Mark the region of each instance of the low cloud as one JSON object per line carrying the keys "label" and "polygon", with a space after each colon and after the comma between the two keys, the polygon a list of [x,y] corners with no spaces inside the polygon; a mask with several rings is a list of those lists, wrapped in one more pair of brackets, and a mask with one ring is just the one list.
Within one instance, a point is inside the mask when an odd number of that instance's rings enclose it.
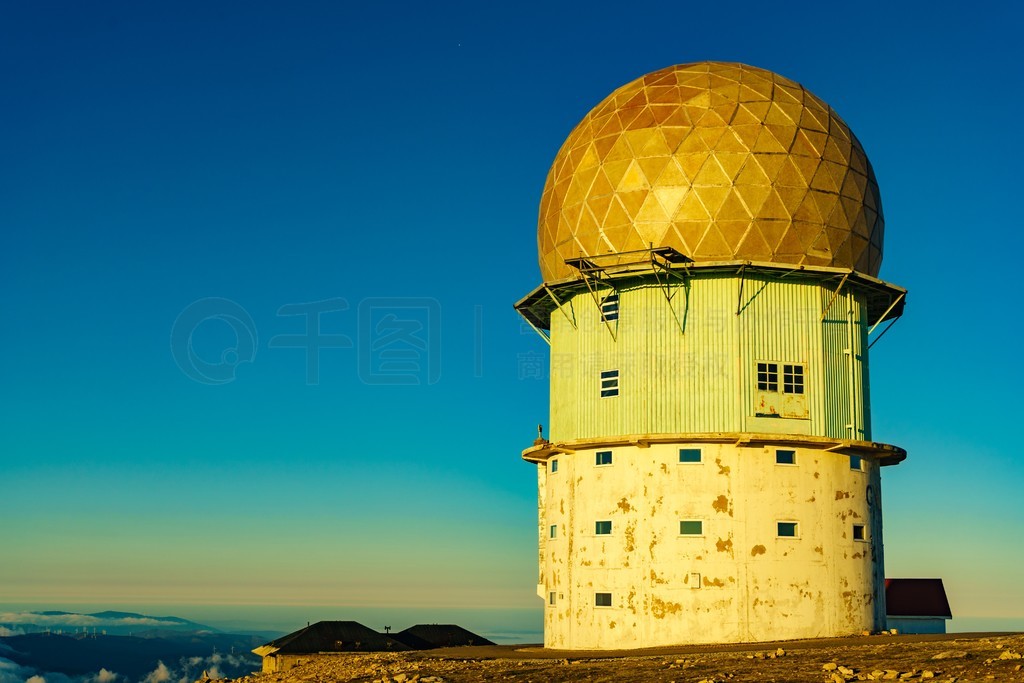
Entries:
{"label": "low cloud", "polygon": [[97,674],[90,679],[90,683],[111,683],[118,679],[118,674],[107,670],[106,668],[101,668]]}
{"label": "low cloud", "polygon": [[24,667],[13,661],[0,657],[0,683],[192,683],[201,678],[204,671],[209,679],[236,678],[249,673],[259,668],[259,662],[250,656],[217,653],[205,657],[195,656],[181,658],[176,665],[168,666],[162,661],[158,661],[154,669],[136,681],[106,668],[102,668],[96,673],[73,678],[61,673],[41,671],[28,667]]}
{"label": "low cloud", "polygon": [[0,612],[0,623],[7,624],[30,624],[40,626],[66,626],[89,627],[120,626],[162,626],[183,623],[175,619],[160,619],[149,617],[131,617],[101,618],[91,615],[74,613],[60,614],[42,614],[31,612]]}
{"label": "low cloud", "polygon": [[86,683],[86,681],[73,679],[63,674],[50,672],[46,673],[41,673],[29,667],[24,667],[10,660],[0,658],[0,683]]}
{"label": "low cloud", "polygon": [[7,637],[19,635],[23,635],[25,632],[20,629],[11,629],[0,625],[0,637]]}
{"label": "low cloud", "polygon": [[142,679],[142,683],[165,683],[171,679],[171,672],[165,664],[160,660],[156,668]]}

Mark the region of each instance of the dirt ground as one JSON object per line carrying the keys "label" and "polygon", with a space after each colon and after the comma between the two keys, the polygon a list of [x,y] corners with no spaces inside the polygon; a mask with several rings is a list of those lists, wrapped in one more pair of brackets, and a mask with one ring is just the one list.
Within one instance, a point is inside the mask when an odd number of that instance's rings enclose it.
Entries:
{"label": "dirt ground", "polygon": [[497,680],[543,683],[550,681],[622,681],[626,682],[673,681],[680,683],[800,682],[831,683],[861,680],[988,682],[1024,681],[1024,634],[949,634],[927,636],[881,635],[849,638],[721,646],[685,646],[637,651],[589,652],[546,650],[538,646],[504,646],[468,647],[416,652],[323,655],[310,663],[280,674],[254,674],[237,680],[241,683],[332,683],[336,682],[427,683],[479,682]]}

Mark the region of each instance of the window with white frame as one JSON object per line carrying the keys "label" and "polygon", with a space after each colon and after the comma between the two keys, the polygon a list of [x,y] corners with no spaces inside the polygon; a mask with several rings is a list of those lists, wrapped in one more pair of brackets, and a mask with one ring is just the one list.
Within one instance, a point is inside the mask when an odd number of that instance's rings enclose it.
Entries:
{"label": "window with white frame", "polygon": [[782,538],[798,538],[798,523],[794,521],[777,521],[777,537]]}
{"label": "window with white frame", "polygon": [[763,391],[778,392],[778,363],[757,362],[757,372],[758,390]]}
{"label": "window with white frame", "polygon": [[612,594],[609,592],[599,592],[595,594],[595,601],[594,603],[596,607],[612,607]]}
{"label": "window with white frame", "polygon": [[600,466],[612,465],[612,451],[597,451],[595,455],[595,465]]}
{"label": "window with white frame", "polygon": [[861,524],[854,524],[852,530],[853,540],[858,541],[866,541],[866,534],[865,525]]}
{"label": "window with white frame", "polygon": [[860,456],[850,455],[849,458],[850,465],[850,469],[856,471],[863,471],[863,461]]}
{"label": "window with white frame", "polygon": [[552,591],[550,592],[549,593],[548,600],[548,604],[551,605],[555,605],[556,603],[556,592]]}
{"label": "window with white frame", "polygon": [[550,461],[550,472],[555,474],[558,470],[558,459],[553,459],[551,460]]}
{"label": "window with white frame", "polygon": [[549,538],[553,539],[556,538],[557,534],[557,525],[550,525],[549,530]]}
{"label": "window with white frame", "polygon": [[775,452],[776,460],[776,464],[785,465],[796,465],[796,451],[791,449],[777,449]]}
{"label": "window with white frame", "polygon": [[601,385],[601,398],[610,397],[614,397],[619,395],[619,369],[601,371],[600,377]]}
{"label": "window with white frame", "polygon": [[680,525],[679,534],[682,536],[703,536],[703,520],[681,520]]}
{"label": "window with white frame", "polygon": [[702,462],[702,452],[700,448],[681,448],[679,451],[679,463],[690,464],[698,464]]}
{"label": "window with white frame", "polygon": [[755,362],[756,390],[753,396],[753,412],[755,417],[809,419],[809,407],[807,397],[807,371],[806,364],[765,360]]}
{"label": "window with white frame", "polygon": [[790,394],[801,395],[805,393],[804,374],[804,366],[797,364],[783,364],[783,394]]}
{"label": "window with white frame", "polygon": [[612,532],[612,522],[607,520],[603,520],[601,521],[596,521],[595,526],[595,535],[610,535]]}

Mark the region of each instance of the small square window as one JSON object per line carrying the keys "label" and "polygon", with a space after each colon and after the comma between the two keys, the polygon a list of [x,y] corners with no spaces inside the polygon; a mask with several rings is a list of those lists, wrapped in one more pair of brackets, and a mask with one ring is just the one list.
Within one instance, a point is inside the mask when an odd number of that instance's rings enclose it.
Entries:
{"label": "small square window", "polygon": [[703,536],[703,525],[701,520],[682,520],[680,523],[680,535],[695,536]]}
{"label": "small square window", "polygon": [[798,523],[789,521],[781,521],[777,523],[777,536],[781,538],[794,538],[798,537]]}
{"label": "small square window", "polygon": [[787,394],[804,394],[804,369],[803,365],[789,364],[783,364],[783,392]]}
{"label": "small square window", "polygon": [[548,603],[550,605],[555,605],[556,603],[556,592],[552,591],[553,592],[549,592]]}
{"label": "small square window", "polygon": [[865,526],[861,524],[854,524],[852,532],[853,534],[853,539],[856,541],[865,541],[866,537]]}
{"label": "small square window", "polygon": [[612,607],[612,593],[595,593],[595,606],[600,607]]}
{"label": "small square window", "polygon": [[557,525],[551,525],[549,528],[549,538],[553,538],[552,539],[556,538],[557,534]]}
{"label": "small square window", "polygon": [[601,398],[619,396],[619,370],[615,370],[601,371]]}
{"label": "small square window", "polygon": [[776,463],[784,465],[796,465],[796,454],[795,450],[788,450],[778,449],[776,452]]}
{"label": "small square window", "polygon": [[849,456],[850,462],[850,469],[857,471],[863,471],[863,462],[861,456]]}
{"label": "small square window", "polygon": [[702,463],[702,453],[700,448],[684,448],[679,450],[679,463]]}
{"label": "small square window", "polygon": [[612,465],[612,451],[597,451],[595,457],[595,464],[599,466],[608,465]]}
{"label": "small square window", "polygon": [[774,363],[760,362],[757,364],[758,386],[758,390],[776,392],[778,391],[778,364]]}
{"label": "small square window", "polygon": [[595,524],[595,534],[600,535],[608,535],[612,533],[612,521],[597,521]]}
{"label": "small square window", "polygon": [[558,460],[553,458],[550,462],[550,472],[555,474],[558,470]]}
{"label": "small square window", "polygon": [[618,320],[619,316],[619,295],[616,293],[612,293],[601,301],[601,319],[605,322],[613,322]]}

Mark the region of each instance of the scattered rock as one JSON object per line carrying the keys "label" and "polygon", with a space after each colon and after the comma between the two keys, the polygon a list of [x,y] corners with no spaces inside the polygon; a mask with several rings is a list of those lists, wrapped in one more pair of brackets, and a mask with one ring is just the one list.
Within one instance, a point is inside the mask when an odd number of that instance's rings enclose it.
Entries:
{"label": "scattered rock", "polygon": [[1020,659],[1023,657],[1020,653],[1010,650],[1005,650],[1000,653],[998,660]]}
{"label": "scattered rock", "polygon": [[833,662],[823,664],[822,669],[826,671],[833,671],[837,669],[838,665]]}

